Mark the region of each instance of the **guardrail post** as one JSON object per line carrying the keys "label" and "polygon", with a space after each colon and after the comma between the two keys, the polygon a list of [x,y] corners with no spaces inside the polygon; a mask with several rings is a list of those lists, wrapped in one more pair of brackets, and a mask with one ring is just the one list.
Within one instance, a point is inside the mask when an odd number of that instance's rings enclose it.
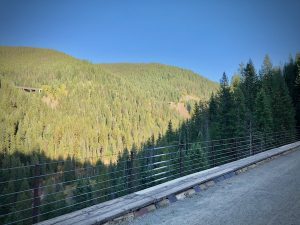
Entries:
{"label": "guardrail post", "polygon": [[183,169],[184,171],[183,166],[183,150],[182,152],[183,148],[182,144],[179,144],[179,152],[180,156],[179,154],[180,166],[180,176],[183,176],[183,171],[184,173]]}
{"label": "guardrail post", "polygon": [[249,136],[250,141],[249,139],[250,144],[249,142],[250,148],[250,150],[249,155],[253,155],[253,149],[251,148],[253,148],[252,144],[253,146],[252,139],[252,132],[250,132],[250,138]]}
{"label": "guardrail post", "polygon": [[235,154],[235,160],[239,159],[238,158],[239,153],[238,155],[237,141],[235,137],[233,140],[234,140],[234,146],[235,152],[234,150]]}
{"label": "guardrail post", "polygon": [[260,137],[260,152],[263,152],[263,138],[261,134]]}
{"label": "guardrail post", "polygon": [[39,222],[39,215],[40,197],[39,189],[40,183],[40,165],[38,164],[35,165],[34,174],[34,185],[33,190],[34,188],[33,195],[33,205],[32,214],[33,218],[32,219],[32,223],[34,224]]}
{"label": "guardrail post", "polygon": [[134,161],[133,151],[130,151],[130,159],[128,165],[129,169],[128,167],[128,179],[129,177],[128,182],[129,190],[130,192],[133,190],[131,190],[133,187],[133,159]]}
{"label": "guardrail post", "polygon": [[214,143],[212,139],[211,144],[213,156],[213,167],[217,166],[216,165],[215,152]]}
{"label": "guardrail post", "polygon": [[265,131],[264,134],[264,143],[263,141],[264,145],[263,149],[264,147],[264,150],[267,150],[268,146],[267,143],[267,139]]}

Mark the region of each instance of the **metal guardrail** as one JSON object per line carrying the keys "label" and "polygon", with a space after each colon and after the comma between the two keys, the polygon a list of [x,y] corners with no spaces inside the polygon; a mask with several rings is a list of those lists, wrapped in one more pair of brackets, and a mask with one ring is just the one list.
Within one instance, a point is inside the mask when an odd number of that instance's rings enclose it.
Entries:
{"label": "metal guardrail", "polygon": [[[89,158],[85,159],[86,163],[79,163],[75,159],[48,161],[41,163],[0,169],[0,174],[9,174],[0,178],[0,190],[7,192],[0,195],[0,223],[7,224],[31,224],[109,200],[137,191],[180,177],[230,162],[277,147],[300,140],[300,136],[293,131],[281,131],[272,133],[259,133],[248,136],[206,141],[182,144],[182,143],[167,146],[145,149],[138,152],[128,152],[118,156],[118,162],[104,165],[99,158],[95,165],[88,163]],[[11,174],[15,174],[21,171],[25,171],[26,176],[12,179]],[[23,182],[28,182],[29,187],[23,190],[19,188]],[[16,188],[13,190],[8,190],[12,183]],[[112,157],[110,155],[101,157]]]}

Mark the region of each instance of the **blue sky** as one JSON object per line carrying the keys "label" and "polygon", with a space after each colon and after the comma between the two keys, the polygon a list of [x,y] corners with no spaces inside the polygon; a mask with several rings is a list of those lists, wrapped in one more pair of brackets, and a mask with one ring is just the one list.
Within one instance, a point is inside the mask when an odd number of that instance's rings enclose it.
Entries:
{"label": "blue sky", "polygon": [[300,52],[300,0],[254,0],[250,1],[234,0],[218,1],[212,0],[206,1],[202,0],[188,1],[149,0],[145,1],[139,0],[76,1],[50,0],[38,1],[28,0],[24,1],[16,0],[0,0],[0,45],[44,47],[62,51],[75,57],[88,60],[95,63],[122,62],[156,62],[173,65],[190,69],[218,82],[224,70],[230,76],[237,70],[241,62],[246,62],[251,58],[258,69],[264,57],[267,52],[275,65],[283,64],[290,56]]}

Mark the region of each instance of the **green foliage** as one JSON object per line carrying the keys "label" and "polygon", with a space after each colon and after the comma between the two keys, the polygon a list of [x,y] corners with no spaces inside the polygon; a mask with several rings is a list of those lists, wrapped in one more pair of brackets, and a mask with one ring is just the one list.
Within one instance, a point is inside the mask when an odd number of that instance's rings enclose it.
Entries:
{"label": "green foliage", "polygon": [[67,212],[67,210],[65,209],[67,205],[65,201],[65,195],[64,197],[63,187],[59,185],[57,185],[51,180],[47,180],[46,185],[45,192],[46,194],[41,203],[42,204],[41,211],[41,220],[44,220],[52,218],[63,214]]}
{"label": "green foliage", "polygon": [[247,130],[249,130],[250,134],[252,134],[254,130],[255,124],[254,115],[255,107],[255,103],[256,97],[259,87],[257,74],[256,74],[254,66],[251,60],[250,60],[245,67],[242,72],[242,76],[241,89],[244,95],[245,101],[246,110],[245,119],[246,117]]}
{"label": "green foliage", "polygon": [[[47,219],[140,190],[178,177],[196,172],[235,160],[271,146],[274,141],[280,144],[280,140],[266,137],[267,132],[292,130],[285,138],[290,139],[294,135],[295,117],[294,105],[298,117],[300,77],[299,73],[300,61],[299,57],[284,66],[283,74],[279,68],[273,68],[270,58],[266,57],[258,77],[251,61],[233,78],[230,86],[227,76],[223,74],[219,87],[191,72],[177,68],[156,64],[125,64],[97,65],[77,60],[66,55],[49,50],[26,48],[0,48],[0,123],[1,127],[0,144],[0,175],[1,206],[0,211],[4,217],[0,218],[0,223],[9,223],[19,219],[20,224],[30,224],[32,214],[33,190],[36,180],[40,185],[40,220]],[[186,121],[169,105],[183,101],[192,113]],[[42,87],[42,93],[28,93],[13,86],[12,81],[17,85]],[[245,148],[253,134],[259,134],[259,146],[249,143],[251,151]],[[36,168],[40,169],[41,177],[36,179]],[[12,170],[6,169],[11,167],[17,168]]]}
{"label": "green foliage", "polygon": [[268,133],[272,131],[273,125],[273,119],[272,115],[271,106],[268,98],[266,94],[265,93],[264,89],[261,89],[258,94],[256,100],[256,107],[255,116],[257,128],[257,130],[262,132],[264,133]]}
{"label": "green foliage", "polygon": [[233,93],[234,105],[235,111],[234,109],[235,117],[235,125],[236,127],[235,132],[235,136],[238,137],[243,136],[245,135],[247,130],[246,121],[246,107],[244,94],[242,90],[241,89],[240,85],[235,86],[237,87],[233,87]]}
{"label": "green foliage", "polygon": [[93,204],[92,199],[92,188],[89,179],[81,179],[77,181],[76,188],[73,193],[74,197],[75,207],[73,208],[78,209],[79,209],[87,207]]}
{"label": "green foliage", "polygon": [[31,218],[32,214],[31,203],[32,205],[31,195],[30,191],[27,191],[29,188],[28,182],[25,180],[24,179],[20,188],[20,191],[24,191],[19,194],[18,195],[16,201],[17,202],[15,207],[14,210],[15,210],[14,217],[14,221],[18,220],[27,219],[16,224],[31,224]]}
{"label": "green foliage", "polygon": [[221,80],[220,85],[220,89],[217,96],[218,106],[217,118],[218,122],[218,128],[219,136],[222,136],[222,138],[226,138],[233,137],[235,134],[236,125],[235,127],[236,119],[235,110],[235,106],[232,92],[228,83],[228,79],[225,73],[224,73]]}
{"label": "green foliage", "polygon": [[297,122],[297,126],[300,127],[300,54],[297,54],[294,61],[291,57],[289,62],[284,66],[283,71],[284,76],[285,80],[290,96],[292,100],[293,105],[295,108],[296,115],[295,118]]}
{"label": "green foliage", "polygon": [[274,130],[278,130],[293,129],[295,126],[295,109],[293,108],[291,99],[289,95],[288,90],[283,77],[280,70],[275,70],[273,75],[272,84],[272,93],[273,93],[271,102],[272,106],[272,110],[274,125]]}
{"label": "green foliage", "polygon": [[[206,141],[210,147],[207,155],[207,159],[210,164],[216,165],[235,160],[242,156],[255,153],[258,147],[252,144],[254,134],[258,135],[281,131],[292,131],[289,138],[293,137],[293,129],[295,128],[294,111],[289,94],[280,69],[273,68],[270,58],[266,57],[259,76],[259,78],[256,73],[251,60],[246,66],[241,68],[241,76],[237,75],[232,79],[232,86],[229,86],[227,77],[225,73],[223,74],[218,92],[212,95],[207,105],[200,103],[195,105],[194,113],[190,120],[183,123],[178,130],[174,130],[173,141],[170,137],[169,132],[166,133],[166,139],[168,143],[173,143],[179,139],[183,146],[187,143],[193,143],[199,141]],[[245,135],[249,135],[246,139],[250,139],[250,151],[246,149],[239,149],[240,143],[236,142],[232,142],[230,138],[245,137]],[[260,138],[260,149],[274,141],[265,136]],[[217,139],[224,139],[226,140],[214,141]]]}
{"label": "green foliage", "polygon": [[[190,71],[175,67],[158,64],[93,64],[73,58],[62,53],[45,49],[0,47],[0,76],[1,80],[0,97],[0,125],[2,134],[0,138],[0,150],[11,154],[17,150],[28,154],[37,146],[50,157],[54,158],[71,156],[76,158],[95,157],[119,152],[126,148],[130,149],[134,144],[138,147],[151,136],[165,133],[168,121],[172,119],[173,127],[177,128],[184,119],[178,111],[170,106],[171,103],[175,105],[180,102],[188,105],[192,104],[191,98],[207,100],[212,92],[217,91],[218,85]],[[13,85],[42,88],[42,93],[28,93],[14,87]]]}

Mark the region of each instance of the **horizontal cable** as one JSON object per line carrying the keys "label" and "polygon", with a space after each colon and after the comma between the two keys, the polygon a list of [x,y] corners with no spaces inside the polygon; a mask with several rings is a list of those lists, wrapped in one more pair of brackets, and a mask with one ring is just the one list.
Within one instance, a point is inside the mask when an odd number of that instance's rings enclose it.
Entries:
{"label": "horizontal cable", "polygon": [[[278,135],[276,135],[275,138],[280,136],[280,140],[276,139],[275,141],[271,140],[263,141],[264,137],[256,138],[257,142],[256,144],[252,143],[252,147],[256,154],[260,152],[265,151],[267,146],[266,143],[270,143],[270,147],[273,148],[278,145],[277,143],[281,144],[285,144],[292,140],[298,140],[297,137],[286,137]],[[143,177],[139,179],[134,179],[129,181],[130,182],[135,182],[142,179],[147,179],[152,178],[156,176],[158,177],[165,174],[179,170],[176,167],[173,171],[171,170],[166,171],[155,174],[148,177]],[[218,156],[230,153],[231,152],[237,153],[236,149],[242,150],[239,148],[242,146],[232,146],[234,147],[230,147],[223,149],[218,150],[221,151],[225,151],[229,149],[231,149],[231,151],[217,154],[214,156]],[[231,157],[233,156],[231,155],[226,155],[228,156],[218,157],[217,162],[218,160],[217,164],[230,161],[231,160],[226,158]],[[178,174],[184,173],[185,174],[190,171],[194,171],[200,168],[196,168],[189,170],[185,170],[176,174],[174,174],[169,177],[164,178],[159,178],[158,181],[172,177],[173,177]],[[208,147],[203,147],[192,149],[182,149],[181,152],[187,151],[189,154],[191,151],[200,150],[204,150],[202,149],[212,147],[210,146]],[[179,163],[173,164],[169,166],[164,166],[152,169],[155,171],[171,167],[177,164],[177,165],[181,163],[180,161]],[[133,176],[141,174],[142,173],[137,173],[135,174],[130,174],[126,176],[122,177],[114,178],[117,179],[128,178],[129,176]],[[218,146],[222,146],[227,145],[231,146],[235,144],[236,143],[224,143]],[[164,163],[169,162],[174,160],[178,160],[181,158],[174,158],[176,159],[165,161],[161,161],[161,163]],[[160,165],[160,162],[153,162],[155,163],[148,165],[144,165],[147,166],[154,166],[155,168],[156,163]],[[135,188],[139,186],[146,186],[147,183],[136,186],[128,188],[131,189]],[[183,160],[184,164],[190,161],[194,161],[196,159],[191,159],[189,160]],[[106,195],[98,197],[98,198],[102,198],[108,195],[109,195],[115,194],[114,193],[110,193]],[[156,155],[157,158],[164,156],[166,156],[166,154],[162,154],[160,155]],[[128,189],[123,189],[115,193],[122,192],[126,191]],[[120,185],[111,186],[106,188],[106,189],[110,188],[110,189]],[[34,217],[30,217],[22,220],[20,221],[28,220]],[[103,190],[104,189],[102,189],[93,191],[94,192],[99,192]],[[192,155],[188,154],[183,156],[184,158]],[[55,211],[60,210],[64,208],[66,208],[64,207],[54,210]],[[135,166],[134,168],[130,168],[130,170],[136,170]],[[272,138],[273,139],[275,137],[266,137],[266,139]],[[248,155],[248,153],[244,153],[242,156]],[[67,207],[71,207],[75,205],[73,204],[74,205],[70,205],[66,206]],[[89,199],[88,202],[93,200],[95,199]],[[126,185],[126,183],[122,183],[121,185]],[[34,189],[29,189],[24,191],[28,191]],[[77,195],[74,197],[78,197],[82,195]],[[52,204],[56,202],[51,202],[48,204]],[[85,202],[81,202],[77,204],[82,204]],[[175,154],[179,153],[179,151],[176,151]],[[87,168],[90,169],[96,169],[93,167],[91,168]],[[32,209],[32,208],[28,209],[26,209],[23,211]],[[45,213],[47,214],[51,212],[53,212],[52,211]],[[124,162],[129,162],[126,160],[124,160]],[[199,161],[198,163],[204,163],[200,161]],[[43,205],[38,206],[42,208]],[[19,221],[16,221],[12,223],[16,223]],[[199,155],[199,152],[195,154]],[[29,201],[31,199],[29,199],[25,201]],[[220,161],[219,160],[219,159],[224,159]],[[5,214],[4,216],[8,215],[9,214]],[[262,148],[262,144],[263,146],[265,148]],[[66,172],[65,170],[64,172],[60,172],[62,173]],[[89,177],[86,179],[90,179]],[[12,213],[16,213],[18,212],[14,212]],[[239,156],[241,156],[241,155],[240,153]],[[252,140],[255,141],[255,139]],[[272,143],[275,142],[275,144]],[[184,167],[186,166],[185,164]],[[153,182],[152,180],[151,183]],[[93,192],[88,192],[91,193]],[[42,215],[44,214],[39,214]]]}
{"label": "horizontal cable", "polygon": [[[76,179],[73,181],[82,180],[88,179],[94,177],[98,177],[96,176],[90,176],[92,177],[88,177],[79,179]],[[44,187],[51,186],[63,183],[62,181],[61,183],[52,184],[45,186],[41,186]],[[20,192],[26,192],[29,191],[34,189],[28,189]],[[102,174],[99,176],[104,176],[108,174],[106,174]],[[149,165],[145,165],[144,167],[148,167]],[[15,194],[13,193],[10,193],[7,195],[11,194]],[[224,150],[222,149],[221,149],[222,151]],[[127,170],[129,170],[128,168]],[[115,179],[117,179],[116,177]],[[151,166],[151,163],[150,165]]]}
{"label": "horizontal cable", "polygon": [[[76,160],[85,159],[90,159],[95,158],[97,157],[99,160],[99,156],[89,156],[91,157],[79,157],[73,158],[69,160],[61,160],[43,163],[38,165],[48,165],[58,163],[64,163],[68,161],[71,162]],[[177,145],[184,145],[180,143],[177,143],[177,144],[166,146],[157,147],[147,148],[141,149],[144,151],[170,148],[177,147],[179,146]],[[227,138],[221,139],[215,139],[207,141],[201,141],[202,144],[203,143],[208,142],[212,142],[228,140],[236,139],[241,138],[246,138],[250,136],[248,135],[243,135],[245,136]],[[1,168],[0,171],[3,171],[13,169],[24,169],[24,168],[36,166],[36,164],[30,164],[32,165],[27,165],[15,167],[7,168]],[[100,157],[110,157],[119,155],[119,151],[118,153],[104,155],[100,155]],[[281,133],[286,132],[284,133],[291,132],[293,131],[279,131],[277,132],[268,132],[264,134],[270,134]],[[193,143],[187,143],[189,144],[193,144],[200,143],[201,142],[195,142]],[[252,136],[258,135],[262,135],[253,133]]]}

